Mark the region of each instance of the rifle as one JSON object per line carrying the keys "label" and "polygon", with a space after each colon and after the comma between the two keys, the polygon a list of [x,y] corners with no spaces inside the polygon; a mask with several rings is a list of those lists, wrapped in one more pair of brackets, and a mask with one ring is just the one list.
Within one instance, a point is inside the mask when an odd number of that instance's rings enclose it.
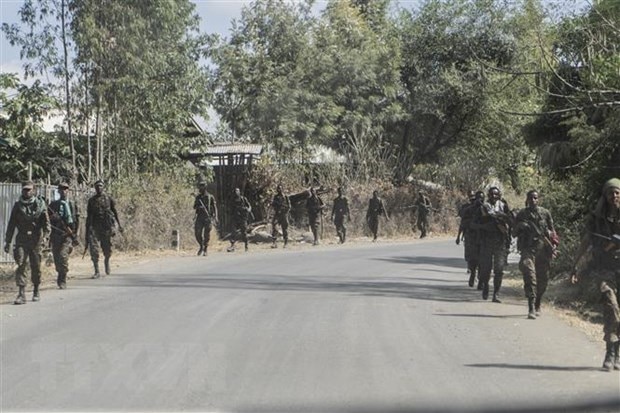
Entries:
{"label": "rifle", "polygon": [[608,252],[612,250],[614,248],[620,248],[620,235],[618,234],[612,234],[611,236],[607,236],[597,233],[591,232],[591,234],[595,236],[606,240],[610,243],[605,247],[605,251]]}
{"label": "rifle", "polygon": [[[68,225],[60,216],[56,211],[54,211],[48,204],[47,208],[48,210],[54,218],[56,220],[61,222],[63,227],[64,228],[59,228],[55,226],[50,224],[51,228],[55,229],[61,232],[63,232],[67,235],[73,238],[75,237],[75,235],[73,231]],[[68,206],[68,201],[67,204]]]}

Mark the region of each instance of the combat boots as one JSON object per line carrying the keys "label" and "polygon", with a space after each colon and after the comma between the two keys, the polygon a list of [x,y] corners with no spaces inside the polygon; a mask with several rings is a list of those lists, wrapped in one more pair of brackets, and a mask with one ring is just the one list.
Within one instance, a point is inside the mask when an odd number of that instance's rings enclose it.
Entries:
{"label": "combat boots", "polygon": [[474,284],[476,276],[476,268],[472,268],[471,270],[470,268],[470,275],[468,283],[469,286],[472,287],[474,286]]}
{"label": "combat boots", "polygon": [[606,371],[611,371],[614,367],[615,353],[615,348],[614,343],[606,342],[606,351],[604,361],[602,368],[602,369]]}
{"label": "combat boots", "polygon": [[38,284],[35,284],[34,287],[32,300],[33,302],[37,302],[40,301],[39,286]]}
{"label": "combat boots", "polygon": [[615,352],[615,348],[614,343],[608,342],[606,342],[606,350],[604,362],[602,368],[603,370],[607,371],[611,371],[614,367]]}
{"label": "combat boots", "polygon": [[97,279],[100,278],[99,266],[98,261],[93,261],[94,267],[94,274],[92,277],[93,279]]}
{"label": "combat boots", "polygon": [[110,261],[109,263],[110,258],[109,257],[105,257],[104,261],[104,265],[105,273],[106,275],[110,275]]}
{"label": "combat boots", "polygon": [[59,289],[66,289],[66,273],[59,273],[58,276],[57,280],[57,284]]}
{"label": "combat boots", "polygon": [[613,343],[614,349],[614,362],[613,366],[615,370],[620,370],[620,341]]}
{"label": "combat boots", "polygon": [[541,315],[541,297],[537,296],[535,300],[535,313],[537,317]]}
{"label": "combat boots", "polygon": [[18,295],[15,300],[14,303],[16,305],[26,304],[25,286],[19,286],[19,290]]}
{"label": "combat boots", "polygon": [[496,303],[501,303],[501,301],[499,298],[499,292],[501,288],[502,281],[501,277],[494,277],[494,289],[492,301]]}
{"label": "combat boots", "polygon": [[532,297],[528,297],[528,319],[536,319],[536,316],[534,306],[534,298]]}
{"label": "combat boots", "polygon": [[484,282],[482,288],[482,297],[485,301],[486,300],[488,299],[489,291],[489,286],[488,282]]}
{"label": "combat boots", "polygon": [[198,256],[202,256],[204,252],[204,251],[203,247],[200,247],[197,253]]}

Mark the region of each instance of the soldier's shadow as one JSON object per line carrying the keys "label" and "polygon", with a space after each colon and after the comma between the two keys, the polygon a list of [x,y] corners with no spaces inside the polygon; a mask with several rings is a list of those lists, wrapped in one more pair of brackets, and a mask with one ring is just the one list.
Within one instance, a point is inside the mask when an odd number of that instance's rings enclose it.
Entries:
{"label": "soldier's shadow", "polygon": [[601,371],[601,368],[598,368],[590,366],[556,366],[540,365],[520,364],[498,363],[479,363],[475,364],[465,364],[464,367],[485,368],[516,369],[519,370],[530,370],[553,371]]}

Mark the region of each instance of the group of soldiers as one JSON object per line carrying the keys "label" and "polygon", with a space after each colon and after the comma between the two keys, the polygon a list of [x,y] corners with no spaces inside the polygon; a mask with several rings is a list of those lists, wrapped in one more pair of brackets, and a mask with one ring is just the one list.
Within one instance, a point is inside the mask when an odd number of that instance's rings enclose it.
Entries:
{"label": "group of soldiers", "polygon": [[[34,184],[30,181],[22,183],[22,194],[12,207],[5,236],[4,252],[10,253],[14,234],[13,256],[17,266],[15,274],[16,282],[19,292],[13,304],[23,304],[27,302],[25,289],[27,284],[26,271],[29,263],[33,288],[32,301],[40,301],[41,264],[43,251],[49,243],[57,275],[57,287],[65,290],[69,268],[69,257],[74,247],[79,245],[78,231],[80,215],[76,204],[68,199],[69,185],[62,181],[58,186],[59,199],[48,203],[43,197],[34,195]],[[88,199],[85,241],[94,266],[94,278],[99,278],[99,249],[103,252],[105,274],[110,275],[110,258],[112,254],[112,238],[117,230],[122,232],[114,200],[104,192],[104,182],[99,180],[94,183],[95,195]]]}
{"label": "group of soldiers", "polygon": [[[551,213],[539,205],[539,192],[533,189],[526,194],[525,207],[514,212],[502,197],[498,187],[490,187],[486,195],[481,191],[469,193],[469,202],[458,209],[461,221],[456,240],[457,245],[464,241],[465,245],[464,253],[469,273],[468,285],[472,288],[478,278],[477,288],[482,291],[482,298],[487,300],[489,296],[489,286],[491,271],[493,275],[493,302],[501,302],[499,295],[512,237],[517,239],[516,246],[520,254],[519,267],[523,277],[524,292],[528,303],[527,319],[535,319],[541,315],[541,303],[548,284],[548,276],[552,260],[556,253],[559,241]],[[580,274],[588,274],[597,284],[603,305],[605,353],[603,370],[620,370],[620,304],[618,291],[620,286],[620,179],[614,178],[605,182],[595,209],[588,214],[585,233],[576,256],[571,282],[578,283]],[[582,260],[586,255],[590,255],[588,266],[582,269]]]}
{"label": "group of soldiers", "polygon": [[493,290],[492,301],[499,303],[504,271],[513,237],[517,238],[517,248],[521,255],[519,267],[523,274],[525,294],[528,300],[528,318],[534,319],[541,314],[541,301],[547,287],[550,264],[559,242],[551,214],[548,210],[539,205],[539,194],[535,189],[526,194],[525,207],[517,212],[512,210],[502,196],[499,188],[495,186],[488,189],[485,201],[485,193],[481,191],[469,192],[469,203],[458,209],[461,220],[456,240],[457,245],[464,241],[465,246],[464,250],[469,274],[469,286],[473,287],[477,278],[477,288],[482,291],[482,299],[489,299],[491,272],[493,276]]}
{"label": "group of soldiers", "polygon": [[[528,302],[528,319],[535,319],[541,315],[541,302],[547,287],[549,270],[559,242],[551,213],[541,206],[538,191],[532,190],[527,193],[524,208],[514,212],[502,197],[500,189],[494,186],[486,191],[471,192],[468,203],[459,209],[460,223],[456,244],[464,243],[470,288],[478,278],[477,287],[485,301],[489,298],[491,272],[493,276],[492,302],[500,303],[500,291],[512,238],[516,238],[520,255],[519,268],[523,276],[525,294]],[[40,301],[41,264],[42,253],[48,238],[57,274],[57,288],[66,289],[69,253],[79,244],[78,232],[80,215],[74,203],[68,200],[69,185],[63,182],[58,185],[59,198],[48,204],[44,198],[35,195],[33,182],[23,182],[21,196],[12,208],[5,236],[4,252],[9,253],[14,234],[13,254],[17,267],[15,275],[19,292],[14,304],[26,304],[26,267],[29,262],[33,289],[32,301]],[[603,305],[605,352],[604,368],[620,370],[620,306],[618,290],[620,286],[620,179],[614,177],[605,183],[596,207],[588,216],[585,234],[577,253],[571,281],[577,283],[582,272],[597,280]],[[99,262],[100,248],[103,253],[105,274],[110,275],[110,258],[112,254],[112,238],[118,232],[123,232],[113,198],[104,192],[104,182],[99,180],[94,183],[95,194],[88,199],[85,240],[94,268],[93,278],[100,278]],[[211,229],[218,220],[215,198],[207,192],[206,182],[201,182],[194,204],[196,214],[195,235],[199,246],[198,255],[207,255]],[[230,246],[227,251],[234,251],[236,242],[241,240],[248,250],[247,230],[249,221],[253,219],[251,203],[235,187],[231,204],[234,230],[229,236]],[[272,210],[272,247],[277,247],[278,226],[281,230],[285,248],[288,243],[288,219],[292,203],[279,184],[270,205]],[[345,220],[351,221],[349,202],[342,188],[338,188],[338,195],[333,201],[331,216],[341,244],[346,240]],[[306,199],[306,208],[315,246],[320,242],[319,228],[326,205],[312,186]],[[378,238],[379,216],[389,220],[384,203],[375,190],[367,208],[366,219],[374,241]],[[416,204],[418,208],[418,225],[422,238],[427,235],[428,215],[432,207],[424,194],[420,191]],[[586,272],[580,265],[586,255],[591,256]]]}
{"label": "group of soldiers", "polygon": [[[198,255],[206,256],[212,227],[217,220],[217,209],[214,196],[207,191],[207,184],[201,181],[198,185],[199,192],[196,196],[194,204],[195,216],[195,236],[199,246]],[[234,252],[236,242],[240,240],[244,242],[245,250],[249,250],[247,232],[249,221],[253,216],[251,204],[246,197],[242,195],[239,188],[235,188],[231,204],[232,232],[223,237],[229,240],[231,244],[227,251]],[[277,241],[279,234],[278,227],[282,234],[284,249],[289,243],[289,216],[292,206],[290,197],[284,194],[282,185],[277,185],[276,192],[270,203],[272,233],[271,231],[272,248],[277,248]],[[313,238],[313,245],[319,245],[321,237],[322,218],[327,207],[314,186],[309,188],[305,201],[305,208],[307,212],[308,222]],[[340,186],[337,190],[338,196],[334,198],[331,213],[331,220],[334,224],[340,243],[344,243],[346,239],[347,229],[344,221],[351,221],[351,213],[348,199],[344,194],[344,189]],[[366,219],[374,241],[378,239],[379,219],[382,215],[389,221],[383,200],[379,196],[378,191],[374,191],[368,205]]]}

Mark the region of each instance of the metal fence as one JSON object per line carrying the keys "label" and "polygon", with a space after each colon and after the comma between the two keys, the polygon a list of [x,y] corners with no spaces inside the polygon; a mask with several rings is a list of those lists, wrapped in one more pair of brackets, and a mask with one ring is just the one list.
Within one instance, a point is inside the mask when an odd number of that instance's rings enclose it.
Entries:
{"label": "metal fence", "polygon": [[[4,252],[5,236],[11,211],[14,204],[21,195],[21,183],[0,183],[0,264],[7,264],[14,263],[12,252],[8,254]],[[57,186],[53,185],[35,184],[35,195],[42,197],[48,202],[58,199]],[[83,191],[79,191],[72,196],[81,211],[85,211],[82,207],[86,204],[86,200],[89,194],[88,190]]]}

